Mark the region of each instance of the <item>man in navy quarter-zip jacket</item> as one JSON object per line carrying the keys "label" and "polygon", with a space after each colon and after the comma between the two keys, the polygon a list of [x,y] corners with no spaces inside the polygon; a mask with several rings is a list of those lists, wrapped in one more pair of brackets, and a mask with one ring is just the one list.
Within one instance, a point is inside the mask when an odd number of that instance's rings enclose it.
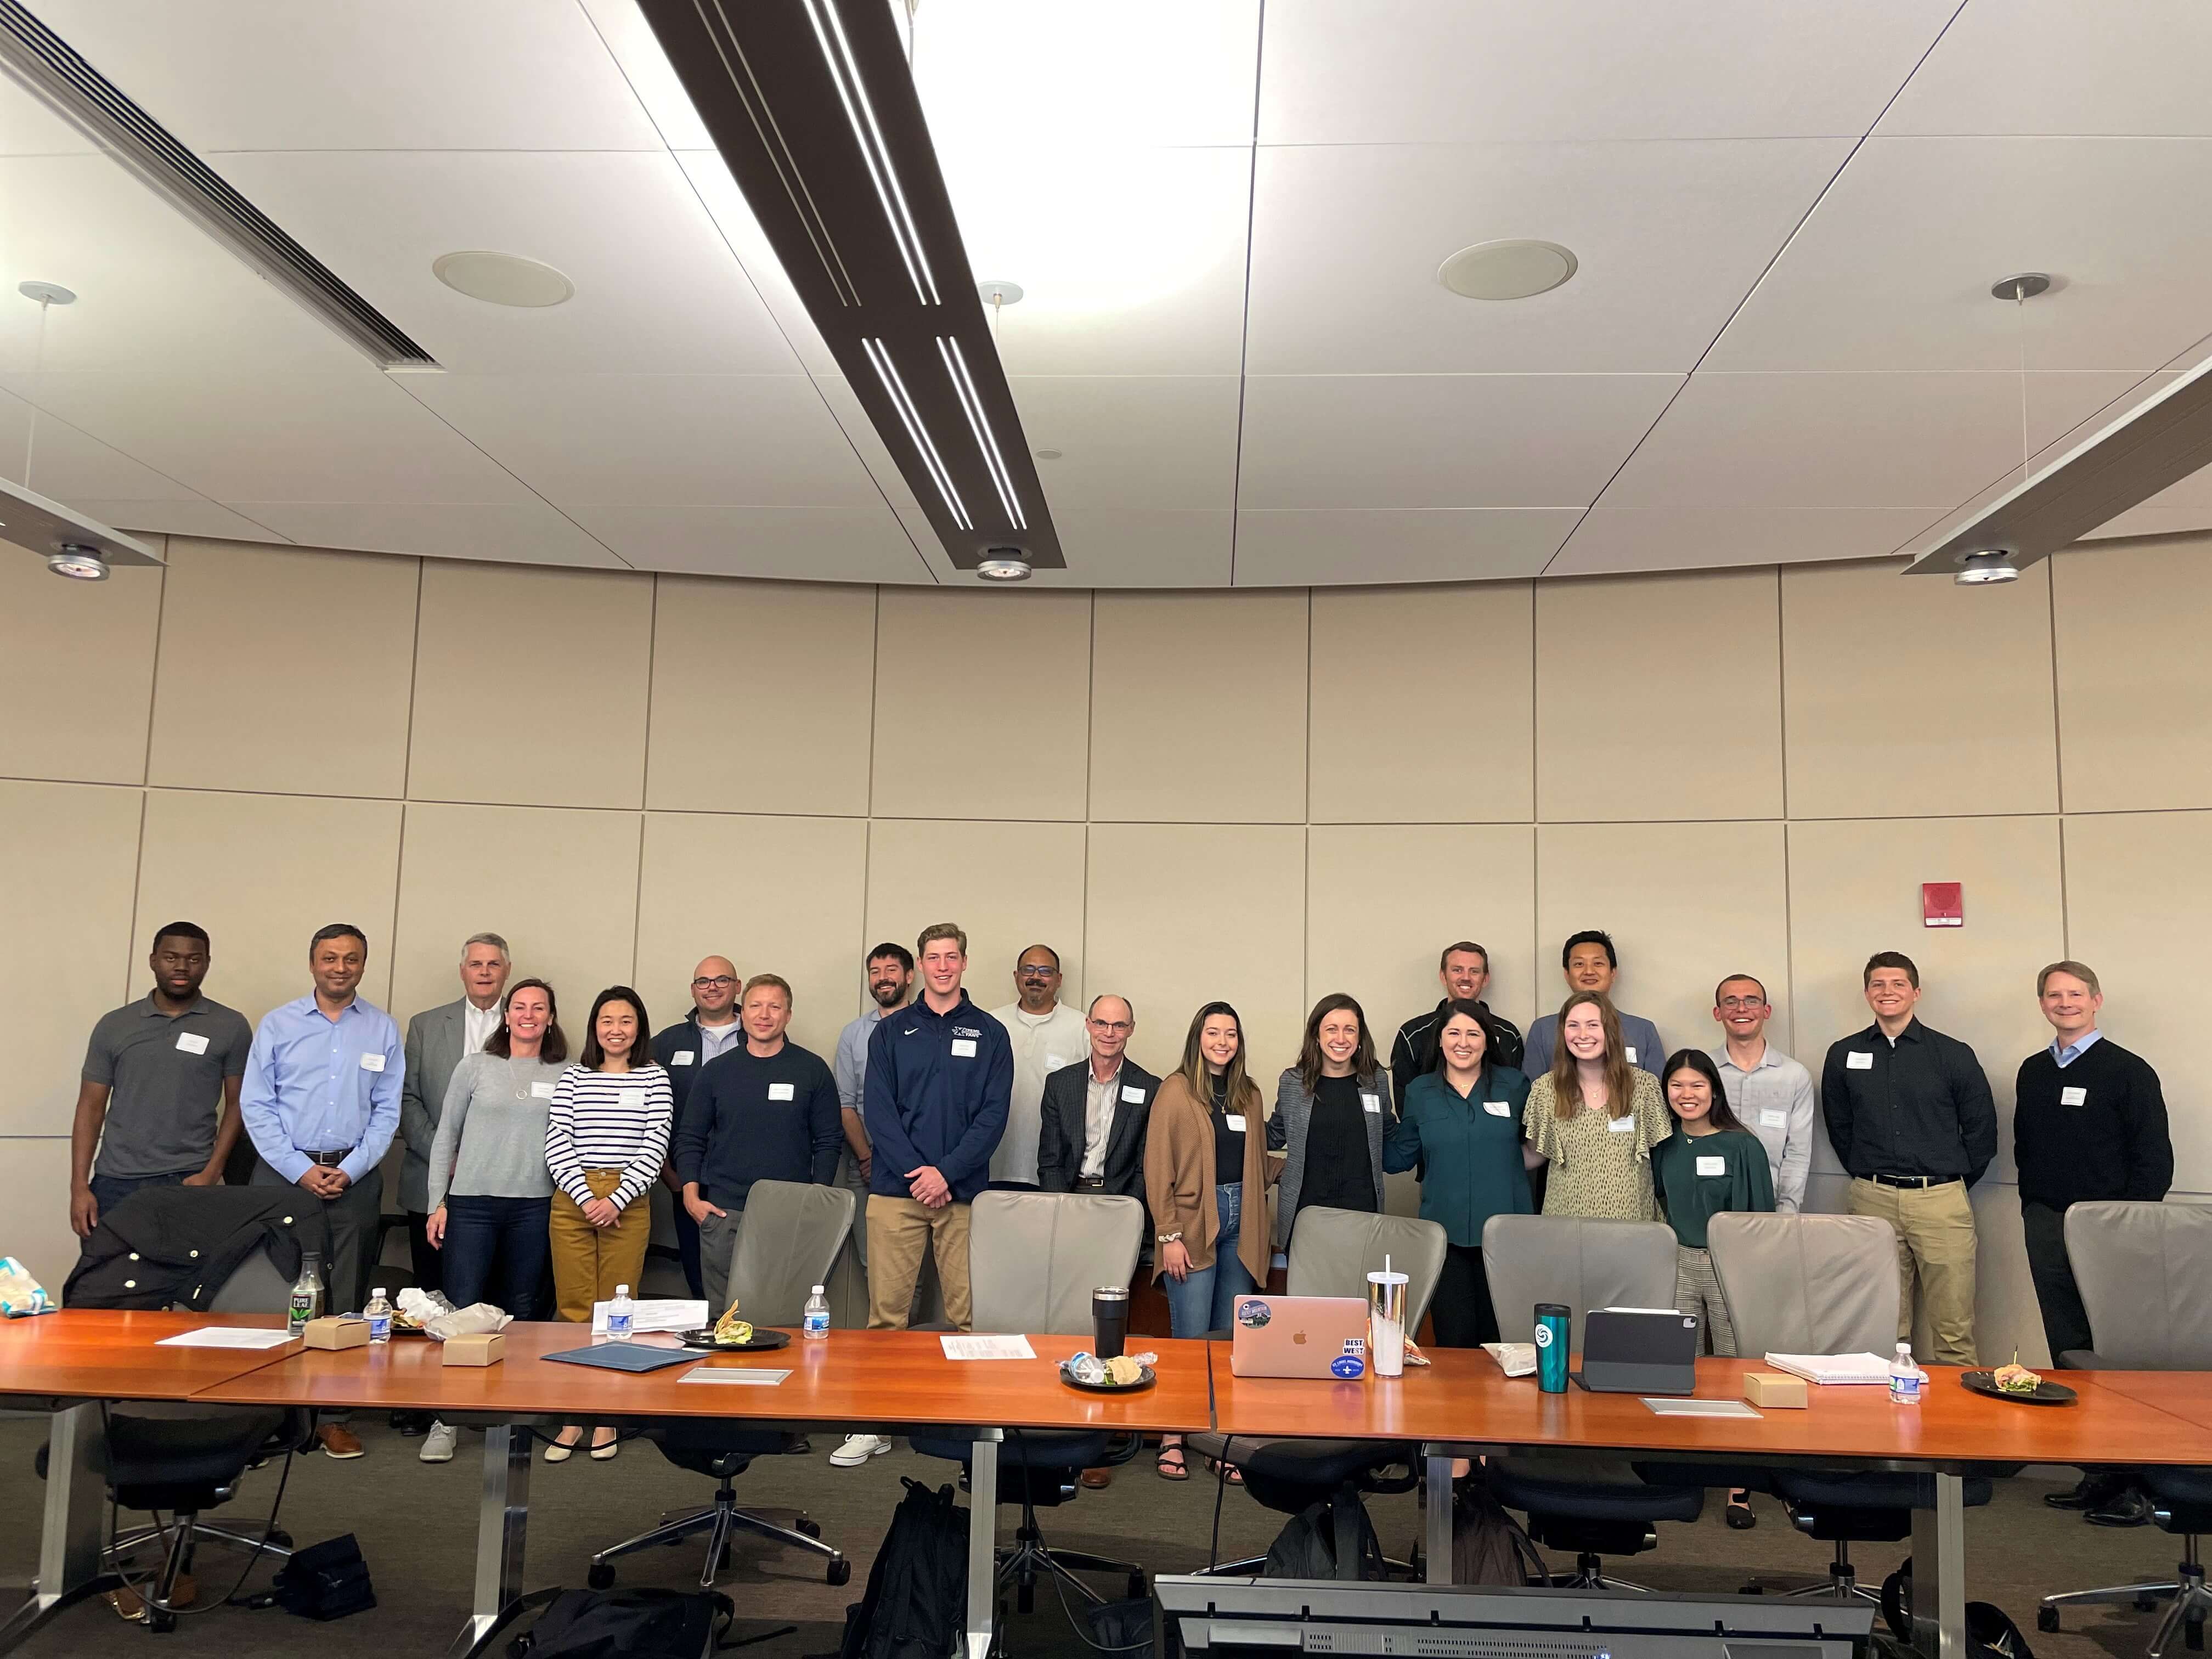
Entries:
{"label": "man in navy quarter-zip jacket", "polygon": [[968,1250],[969,1203],[988,1183],[990,1161],[1006,1126],[1013,1076],[1011,1041],[1002,1024],[975,1006],[960,984],[967,965],[967,936],[954,924],[940,923],[922,931],[915,950],[924,994],[905,1011],[880,1021],[870,1038],[863,1115],[872,1152],[867,1233],[872,1328],[902,1328],[906,1325],[925,1247],[933,1253],[948,1321],[964,1330],[971,1320]]}

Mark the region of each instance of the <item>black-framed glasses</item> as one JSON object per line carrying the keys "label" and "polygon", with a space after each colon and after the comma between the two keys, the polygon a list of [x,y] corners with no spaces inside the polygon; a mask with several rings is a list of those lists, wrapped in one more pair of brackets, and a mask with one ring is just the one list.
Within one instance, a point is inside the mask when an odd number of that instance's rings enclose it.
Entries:
{"label": "black-framed glasses", "polygon": [[1058,969],[1047,966],[1023,966],[1017,969],[1018,976],[1025,979],[1043,979],[1055,976],[1060,972]]}
{"label": "black-framed glasses", "polygon": [[734,977],[728,975],[695,978],[691,982],[691,988],[695,989],[721,988],[733,986],[738,982]]}
{"label": "black-framed glasses", "polygon": [[1762,997],[1727,997],[1721,1000],[1719,1005],[1722,1009],[1729,1011],[1753,1011],[1768,1006],[1765,999]]}

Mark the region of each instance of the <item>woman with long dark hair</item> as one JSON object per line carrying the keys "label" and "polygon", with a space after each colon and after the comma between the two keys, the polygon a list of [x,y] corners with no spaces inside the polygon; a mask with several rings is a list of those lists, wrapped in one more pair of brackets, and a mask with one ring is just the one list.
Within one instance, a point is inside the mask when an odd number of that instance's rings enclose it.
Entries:
{"label": "woman with long dark hair", "polygon": [[1379,1214],[1383,1206],[1384,1139],[1391,1121],[1389,1079],[1376,1060],[1374,1042],[1359,1002],[1346,994],[1333,994],[1321,998],[1309,1015],[1297,1063],[1279,1074],[1273,1121],[1281,1125],[1286,1157],[1279,1179],[1275,1248],[1286,1250],[1298,1212],[1316,1206]]}

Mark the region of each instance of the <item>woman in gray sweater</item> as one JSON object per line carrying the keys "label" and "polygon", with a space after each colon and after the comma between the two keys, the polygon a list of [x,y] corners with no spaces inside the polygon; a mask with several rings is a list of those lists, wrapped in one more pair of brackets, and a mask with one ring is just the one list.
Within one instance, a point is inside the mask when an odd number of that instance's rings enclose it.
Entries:
{"label": "woman in gray sweater", "polygon": [[456,1308],[489,1299],[520,1321],[539,1317],[538,1294],[549,1262],[549,1218],[553,1185],[544,1157],[549,1111],[567,1054],[551,987],[540,979],[526,979],[507,990],[501,1024],[480,1053],[465,1057],[452,1075],[429,1163],[428,1241],[443,1251],[443,1289]]}

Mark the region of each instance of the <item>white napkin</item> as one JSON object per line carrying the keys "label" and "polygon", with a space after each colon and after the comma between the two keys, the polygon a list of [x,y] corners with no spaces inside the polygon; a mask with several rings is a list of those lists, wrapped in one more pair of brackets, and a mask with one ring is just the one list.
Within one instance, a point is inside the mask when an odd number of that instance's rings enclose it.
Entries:
{"label": "white napkin", "polygon": [[1534,1343],[1515,1343],[1497,1342],[1480,1345],[1498,1364],[1508,1377],[1530,1375],[1537,1370],[1537,1351]]}
{"label": "white napkin", "polygon": [[435,1340],[442,1341],[454,1336],[500,1331],[513,1322],[513,1316],[489,1302],[480,1302],[429,1321],[424,1327],[426,1333]]}

